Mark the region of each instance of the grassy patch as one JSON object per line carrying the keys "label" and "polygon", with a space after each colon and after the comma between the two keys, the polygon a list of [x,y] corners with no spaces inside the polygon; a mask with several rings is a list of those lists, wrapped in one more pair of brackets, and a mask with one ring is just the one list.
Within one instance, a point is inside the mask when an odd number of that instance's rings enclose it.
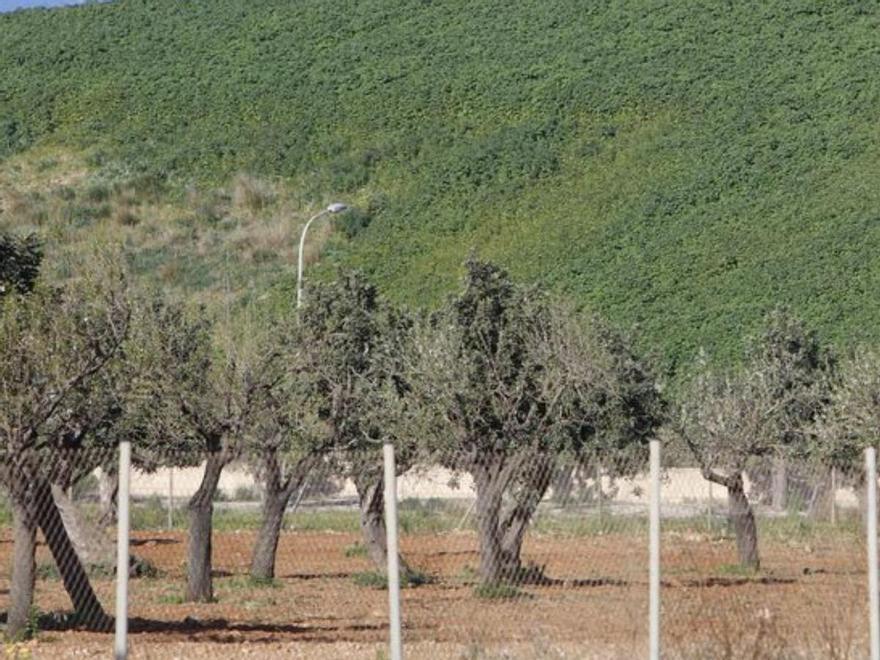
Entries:
{"label": "grassy patch", "polygon": [[[167,504],[161,497],[156,496],[140,501],[133,501],[130,510],[130,528],[139,531],[166,529],[168,521]],[[176,503],[172,518],[172,528],[177,529],[184,529],[187,525],[186,512],[182,504]]]}
{"label": "grassy patch", "polygon": [[159,596],[158,601],[160,604],[175,605],[183,604],[185,602],[185,598],[182,594],[175,592],[171,592],[169,593],[165,593]]}
{"label": "grassy patch", "polygon": [[[365,571],[363,572],[355,573],[352,578],[355,584],[362,587],[381,589],[387,589],[387,576],[377,571]],[[431,577],[425,573],[418,571],[409,571],[401,574],[401,588],[407,588],[416,587],[428,584],[432,581]]]}
{"label": "grassy patch", "polygon": [[380,589],[387,589],[387,577],[383,574],[377,571],[366,571],[356,573],[351,577],[356,586]]}
{"label": "grassy patch", "polygon": [[279,589],[283,587],[283,583],[279,580],[272,578],[258,578],[248,575],[240,575],[218,581],[218,586],[223,589],[235,591],[258,589]]}
{"label": "grassy patch", "polygon": [[613,516],[608,514],[590,513],[584,514],[563,512],[538,515],[530,528],[537,534],[561,537],[586,537],[601,536],[609,534],[638,534],[647,530],[647,518],[637,516]]}
{"label": "grassy patch", "polygon": [[861,539],[862,531],[860,516],[857,510],[842,512],[837,522],[832,525],[828,520],[812,520],[805,516],[796,513],[774,518],[765,518],[759,517],[757,522],[759,538],[781,541],[803,541],[813,539],[819,539],[826,543],[841,540]]}
{"label": "grassy patch", "polygon": [[461,522],[465,510],[459,502],[437,498],[419,499],[409,498],[400,502],[399,509],[399,527],[402,534],[428,533],[441,533],[455,530]]}
{"label": "grassy patch", "polygon": [[507,583],[499,582],[482,583],[474,587],[474,595],[478,598],[492,600],[503,600],[523,597],[527,594],[516,587]]}
{"label": "grassy patch", "polygon": [[739,577],[753,577],[759,574],[761,570],[749,567],[736,563],[726,563],[717,566],[714,568],[713,573],[720,576]]}
{"label": "grassy patch", "polygon": [[39,580],[60,580],[60,574],[55,564],[50,562],[42,562],[37,564],[36,569],[36,578]]}
{"label": "grassy patch", "polygon": [[365,557],[369,554],[365,545],[359,542],[355,542],[355,543],[348,546],[344,549],[344,556],[349,558],[358,557]]}
{"label": "grassy patch", "polygon": [[479,572],[472,566],[466,563],[462,568],[457,577],[461,581],[466,584],[471,584],[476,583],[479,579]]}
{"label": "grassy patch", "polygon": [[286,527],[293,530],[320,532],[324,531],[335,532],[359,532],[359,512],[350,510],[330,510],[308,511],[299,510],[285,517]]}

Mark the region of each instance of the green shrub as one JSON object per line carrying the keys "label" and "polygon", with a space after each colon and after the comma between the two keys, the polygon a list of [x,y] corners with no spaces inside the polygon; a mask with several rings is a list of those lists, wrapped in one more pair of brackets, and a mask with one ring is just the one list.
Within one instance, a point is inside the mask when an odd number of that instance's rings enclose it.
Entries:
{"label": "green shrub", "polygon": [[359,542],[353,544],[348,546],[344,550],[344,556],[349,558],[354,557],[366,557],[368,553],[366,546]]}
{"label": "green shrub", "polygon": [[482,583],[474,587],[474,594],[477,598],[493,600],[505,600],[523,597],[526,594],[513,585],[501,582],[491,582],[489,583]]}
{"label": "green shrub", "polygon": [[232,201],[236,208],[243,209],[255,213],[261,212],[270,206],[274,201],[275,195],[271,188],[264,182],[254,177],[242,174],[236,177],[233,183]]}
{"label": "green shrub", "polygon": [[35,573],[38,580],[60,580],[60,574],[54,562],[42,562],[37,564]]}
{"label": "green shrub", "polygon": [[[387,576],[383,573],[376,571],[365,571],[353,574],[352,578],[355,584],[362,587],[381,589],[387,589]],[[418,571],[410,571],[401,573],[401,588],[405,588],[416,587],[431,583],[432,579],[425,573]]]}
{"label": "green shrub", "polygon": [[84,193],[84,196],[86,200],[92,203],[97,203],[109,201],[112,190],[108,184],[101,182],[96,182],[87,187]]}

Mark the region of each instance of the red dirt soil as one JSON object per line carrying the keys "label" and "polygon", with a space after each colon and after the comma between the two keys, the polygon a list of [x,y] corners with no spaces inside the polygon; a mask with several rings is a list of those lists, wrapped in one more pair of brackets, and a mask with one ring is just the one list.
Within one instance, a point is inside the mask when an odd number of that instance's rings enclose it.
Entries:
{"label": "red dirt soil", "polygon": [[[162,576],[130,581],[131,658],[235,657],[378,658],[387,641],[387,591],[356,585],[353,575],[372,569],[364,557],[345,555],[358,538],[355,534],[285,532],[279,547],[275,586],[254,586],[246,579],[254,533],[216,533],[214,542],[215,604],[183,604],[185,534],[143,531],[135,534],[133,552],[158,566]],[[608,534],[576,538],[530,537],[525,545],[525,559],[543,567],[552,584],[523,586],[513,599],[485,599],[474,594],[474,570],[478,564],[477,543],[472,533],[404,536],[400,548],[412,566],[432,576],[433,583],[403,590],[404,638],[412,658],[450,658],[475,657],[569,658],[644,657],[647,644],[647,542],[635,534]],[[744,575],[730,567],[736,556],[732,542],[693,534],[666,533],[663,539],[663,644],[669,658],[748,657],[860,657],[865,649],[867,599],[864,549],[854,537],[842,535],[821,541],[762,542],[763,570],[759,575]],[[108,657],[113,636],[78,631],[47,631],[18,648],[29,657]],[[36,603],[42,611],[69,610],[69,601],[58,578],[38,581]],[[8,529],[0,534],[0,612],[6,608],[12,546]],[[112,612],[114,595],[113,579],[96,579],[93,584],[106,608]],[[39,547],[38,563],[51,562],[46,547]]]}

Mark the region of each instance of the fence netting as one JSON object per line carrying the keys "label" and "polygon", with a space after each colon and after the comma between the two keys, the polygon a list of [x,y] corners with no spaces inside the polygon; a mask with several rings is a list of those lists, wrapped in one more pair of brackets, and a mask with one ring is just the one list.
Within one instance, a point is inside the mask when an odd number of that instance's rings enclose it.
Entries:
{"label": "fence netting", "polygon": [[3,468],[0,495],[0,614],[8,640],[25,639],[42,630],[66,630],[75,628],[104,633],[112,631],[115,587],[116,541],[112,511],[115,507],[113,492],[100,492],[101,483],[96,477],[100,465],[113,459],[113,450],[105,448],[77,448],[75,430],[57,430],[62,445],[42,451],[29,450],[13,455]]}
{"label": "fence netting", "polygon": [[[415,466],[397,478],[404,646],[412,657],[487,658],[645,657],[648,643],[648,548],[650,476],[645,456],[554,458],[537,455],[512,463],[491,460]],[[388,602],[382,464],[373,472],[359,470],[354,481],[340,462],[292,458],[275,464],[229,459],[213,477],[210,463],[132,471],[129,582],[130,649],[133,657],[179,657],[193,644],[216,645],[220,656],[238,655],[243,644],[260,643],[259,657],[380,657],[388,643]],[[673,454],[664,457],[661,490],[662,647],[668,658],[866,658],[868,629],[863,470],[786,458],[751,459],[741,472],[705,470]],[[19,626],[24,602],[24,632],[55,630],[54,652],[63,657],[72,647],[107,652],[115,605],[116,455],[106,453],[74,463],[10,466],[0,505],[0,608],[6,627]],[[29,541],[33,539],[33,597],[26,596]]]}
{"label": "fence netting", "polygon": [[808,461],[778,458],[750,459],[742,471],[710,470],[712,481],[705,478],[702,470],[666,462],[662,487],[662,644],[667,657],[798,658],[867,658],[867,594],[864,518],[859,506],[865,478],[860,465],[849,469]]}
{"label": "fence netting", "polygon": [[[648,551],[645,542],[649,493],[639,479],[625,480],[620,475],[632,475],[643,466],[594,458],[576,461],[529,461],[521,474],[494,480],[477,471],[459,473],[443,467],[425,468],[400,479],[401,554],[417,587],[403,590],[404,635],[413,642],[432,640],[452,652],[507,654],[503,657],[557,657],[546,653],[567,653],[572,658],[597,645],[624,658],[644,651],[643,631],[647,608]],[[499,501],[492,501],[494,487],[502,491]]]}

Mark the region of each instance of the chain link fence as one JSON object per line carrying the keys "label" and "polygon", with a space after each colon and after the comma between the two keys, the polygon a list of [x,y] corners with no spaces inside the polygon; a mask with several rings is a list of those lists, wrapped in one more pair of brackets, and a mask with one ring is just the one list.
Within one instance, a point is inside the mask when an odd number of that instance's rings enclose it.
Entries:
{"label": "chain link fence", "polygon": [[661,493],[662,511],[663,647],[671,657],[814,658],[868,658],[868,608],[865,536],[859,504],[864,472],[844,472],[830,466],[797,460],[753,460],[741,476],[727,475],[728,485],[704,479],[700,470],[667,465]]}
{"label": "chain link fence", "polygon": [[[607,658],[648,656],[650,475],[644,457],[613,459],[605,456],[547,461],[538,455],[494,479],[487,479],[490,461],[469,470],[431,464],[409,469],[397,482],[403,648],[409,657],[468,658]],[[381,481],[354,483],[329,461],[279,466],[288,497],[274,524],[267,475],[238,460],[225,465],[208,509],[209,529],[198,497],[205,477],[204,465],[131,473],[128,646],[131,657],[180,657],[182,653],[226,657],[384,657],[390,640],[384,491]],[[667,658],[868,658],[869,630],[864,471],[789,459],[753,460],[741,475],[710,475],[670,454],[661,472],[661,646]],[[0,507],[0,611],[7,627],[14,624],[22,588],[27,588],[27,539],[35,542],[33,608],[26,613],[25,632],[39,632],[34,641],[6,647],[15,653],[67,657],[77,651],[107,654],[115,604],[116,475],[109,460],[67,485],[52,483],[35,470],[25,490],[32,507],[22,512],[8,489]]]}

